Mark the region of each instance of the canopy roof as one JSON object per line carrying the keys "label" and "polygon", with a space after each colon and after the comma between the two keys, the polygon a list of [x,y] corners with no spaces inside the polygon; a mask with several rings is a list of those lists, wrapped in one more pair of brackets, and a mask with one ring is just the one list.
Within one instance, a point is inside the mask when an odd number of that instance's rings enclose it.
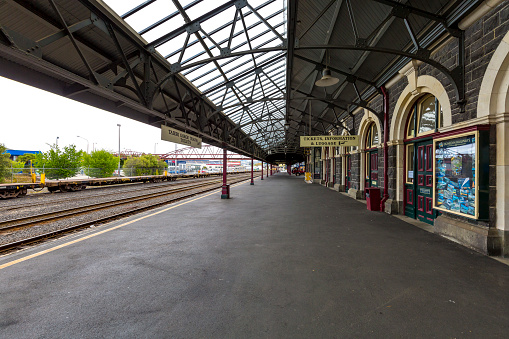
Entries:
{"label": "canopy roof", "polygon": [[[371,107],[366,103],[380,92],[380,88],[404,65],[413,59],[429,64],[450,80],[459,104],[464,106],[463,32],[457,28],[458,21],[480,4],[481,0],[239,0],[232,1],[222,0],[55,0],[37,1],[9,0],[0,2],[0,23],[4,38],[0,34],[0,43],[10,44],[39,58],[37,62],[0,47],[0,57],[47,72],[46,62],[72,73],[57,72],[64,85],[64,95],[155,125],[165,123],[203,137],[205,142],[225,147],[242,154],[270,160],[302,159],[302,151],[299,147],[299,135],[323,134],[346,127],[346,122],[358,107],[367,108],[380,118],[381,107]],[[448,36],[458,41],[458,53],[447,60],[434,60],[432,54]],[[314,84],[321,77],[323,68],[328,68],[339,83],[328,87],[319,87]],[[21,74],[1,69],[4,76],[20,78]]]}
{"label": "canopy roof", "polygon": [[[284,141],[284,132],[286,76],[286,51],[281,49],[286,36],[286,21],[285,2],[281,0],[228,1],[224,0],[177,0],[121,1],[107,0],[106,3],[122,17],[135,30],[176,68],[187,68],[179,72],[184,76],[204,95],[205,95],[236,124],[262,147],[266,148]],[[191,67],[188,65],[217,56],[246,52],[234,57],[212,61]],[[259,48],[279,47],[277,51],[257,53],[252,52]],[[258,102],[264,98],[277,96],[282,99],[266,102]]]}

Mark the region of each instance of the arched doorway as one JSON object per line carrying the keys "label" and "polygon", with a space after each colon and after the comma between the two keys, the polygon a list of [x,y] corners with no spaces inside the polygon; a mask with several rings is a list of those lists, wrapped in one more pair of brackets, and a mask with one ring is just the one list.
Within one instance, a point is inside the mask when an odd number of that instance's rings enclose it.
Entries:
{"label": "arched doorway", "polygon": [[371,187],[379,187],[378,172],[378,150],[377,146],[379,143],[379,137],[378,133],[377,126],[373,121],[367,129],[366,132],[365,143],[364,141],[365,148],[363,153],[364,155],[364,172],[363,174],[365,182],[364,183],[364,188]]}
{"label": "arched doorway", "polygon": [[421,97],[413,106],[407,120],[404,143],[405,145],[405,163],[404,188],[405,194],[404,205],[405,215],[433,225],[436,214],[433,209],[433,136],[443,124],[443,112],[440,104],[437,98],[432,95],[428,94]]}
{"label": "arched doorway", "polygon": [[394,147],[392,151],[396,156],[394,167],[396,173],[395,192],[394,197],[398,204],[399,213],[404,214],[405,208],[405,203],[407,199],[405,187],[406,174],[405,171],[405,147],[404,140],[410,139],[407,135],[407,130],[409,117],[414,110],[414,106],[418,100],[423,98],[423,94],[431,94],[437,98],[440,103],[441,112],[443,112],[442,127],[448,127],[452,125],[452,118],[450,102],[448,93],[440,82],[436,78],[426,75],[422,75],[412,81],[404,88],[397,101],[394,110],[389,127],[390,131],[390,147]]}

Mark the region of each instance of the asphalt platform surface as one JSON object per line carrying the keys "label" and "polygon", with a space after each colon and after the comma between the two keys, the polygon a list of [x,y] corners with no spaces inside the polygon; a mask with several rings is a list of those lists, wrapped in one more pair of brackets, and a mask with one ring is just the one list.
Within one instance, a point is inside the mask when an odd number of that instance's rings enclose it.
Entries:
{"label": "asphalt platform surface", "polygon": [[231,188],[232,199],[220,200],[220,192],[118,221],[9,255],[0,257],[0,338],[509,338],[509,267],[499,262],[383,213],[366,211],[366,205],[319,185],[305,184],[302,177],[289,177],[286,173]]}

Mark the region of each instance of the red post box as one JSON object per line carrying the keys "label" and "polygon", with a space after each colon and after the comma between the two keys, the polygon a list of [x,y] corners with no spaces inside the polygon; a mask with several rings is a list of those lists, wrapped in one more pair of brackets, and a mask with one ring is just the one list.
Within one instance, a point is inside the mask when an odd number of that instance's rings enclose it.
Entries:
{"label": "red post box", "polygon": [[365,188],[366,193],[367,209],[371,211],[380,211],[380,200],[381,196],[380,192],[380,188],[376,187],[367,187],[369,188]]}

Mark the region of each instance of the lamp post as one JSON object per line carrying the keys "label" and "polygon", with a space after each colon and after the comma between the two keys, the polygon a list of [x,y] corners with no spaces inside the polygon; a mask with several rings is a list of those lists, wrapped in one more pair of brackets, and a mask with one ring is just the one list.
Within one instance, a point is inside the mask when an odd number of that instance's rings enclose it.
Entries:
{"label": "lamp post", "polygon": [[56,140],[56,145],[58,148],[58,142],[59,138],[57,135]]}
{"label": "lamp post", "polygon": [[156,153],[156,147],[158,143],[155,143],[154,148],[154,156]]}
{"label": "lamp post", "polygon": [[93,143],[93,152],[95,152],[95,145],[98,143]]}
{"label": "lamp post", "polygon": [[121,158],[120,149],[120,130],[121,124],[117,124],[117,125],[119,129],[118,135],[119,135],[118,152],[119,157],[118,170],[118,176],[120,177]]}
{"label": "lamp post", "polygon": [[88,139],[85,138],[80,136],[76,136],[79,138],[81,138],[87,141],[87,155],[89,152],[89,143]]}

